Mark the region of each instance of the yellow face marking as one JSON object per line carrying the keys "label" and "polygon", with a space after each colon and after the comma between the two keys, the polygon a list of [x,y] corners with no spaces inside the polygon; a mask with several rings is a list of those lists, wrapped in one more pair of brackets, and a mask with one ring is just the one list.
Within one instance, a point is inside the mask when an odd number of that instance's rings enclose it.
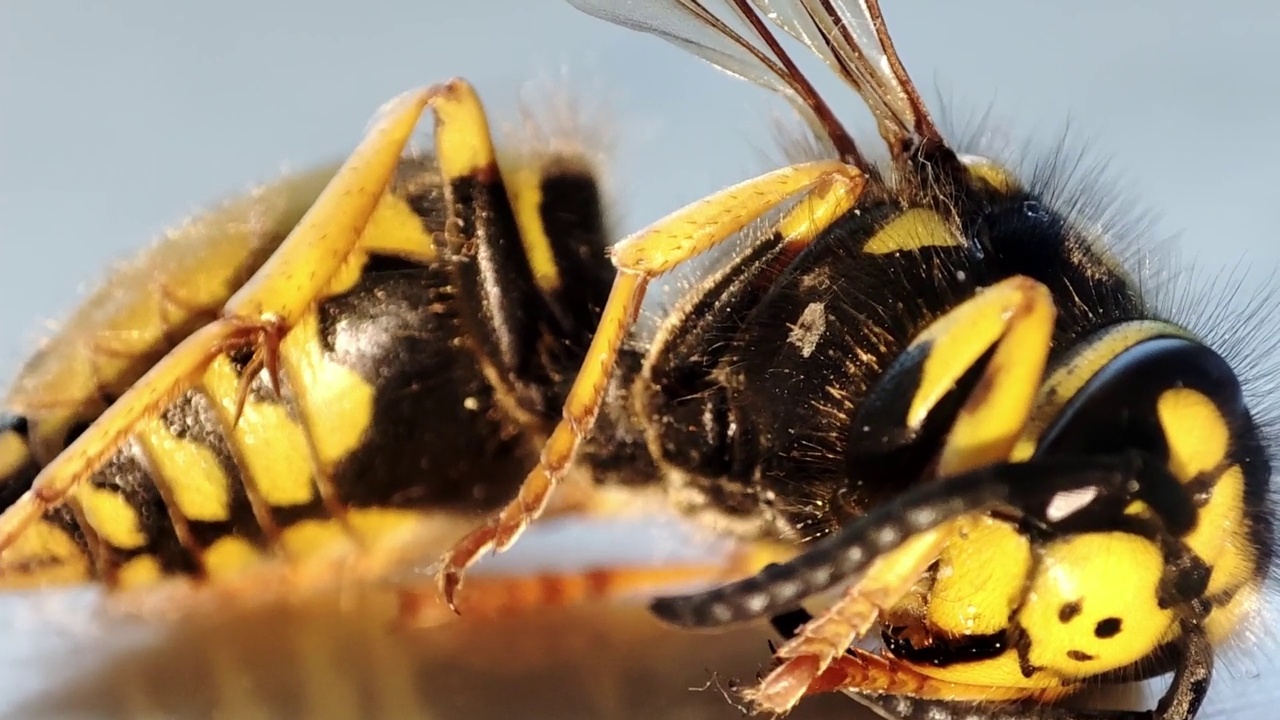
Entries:
{"label": "yellow face marking", "polygon": [[952,683],[983,688],[1050,688],[1059,687],[1069,682],[1044,672],[1036,672],[1027,678],[1022,672],[1017,653],[1014,649],[1010,649],[994,657],[972,662],[958,663],[941,667],[926,665],[910,665],[910,667],[927,676]]}
{"label": "yellow face marking", "polygon": [[262,561],[262,555],[252,544],[242,538],[230,536],[220,538],[210,545],[202,554],[202,563],[209,578],[213,580],[240,574],[246,569]]}
{"label": "yellow face marking", "polygon": [[1123,667],[1146,656],[1176,629],[1173,612],[1158,605],[1158,590],[1164,567],[1164,558],[1158,547],[1146,539],[1125,532],[1086,533],[1056,541],[1045,548],[1039,569],[1029,586],[1026,602],[1017,618],[1030,640],[1030,663],[1066,677],[1086,677]]}
{"label": "yellow face marking", "polygon": [[[1245,519],[1243,470],[1237,465],[1232,465],[1215,481],[1209,501],[1198,511],[1196,527],[1184,540],[1189,548],[1214,568],[1208,592],[1212,594],[1242,584],[1252,575],[1253,552],[1249,544]],[[1231,435],[1225,419],[1211,400],[1198,392],[1184,388],[1174,388],[1163,392],[1157,401],[1157,413],[1169,450],[1169,468],[1184,483],[1219,468],[1230,452]]]}
{"label": "yellow face marking", "polygon": [[87,581],[92,577],[93,563],[68,531],[47,519],[40,519],[27,528],[4,553],[4,569],[0,574],[0,587],[8,588],[37,587],[43,584],[67,584]]}
{"label": "yellow face marking", "polygon": [[561,279],[551,242],[547,234],[541,213],[543,176],[541,167],[521,166],[503,175],[524,250],[536,283],[543,292],[553,292],[561,287]]}
{"label": "yellow face marking", "polygon": [[[259,497],[272,506],[284,507],[308,504],[316,497],[316,489],[312,479],[312,466],[305,433],[283,405],[256,401],[251,396],[246,403],[233,432],[232,437],[249,476],[245,481],[253,483]],[[204,377],[204,387],[228,428],[235,410],[239,379],[227,358],[219,357],[211,363]]]}
{"label": "yellow face marking", "polygon": [[118,492],[83,484],[76,492],[76,497],[87,522],[101,539],[113,547],[123,550],[135,550],[147,545],[148,539],[142,530],[137,512],[124,496]]}
{"label": "yellow face marking", "polygon": [[1224,533],[1224,542],[1219,554],[1213,563],[1213,569],[1206,592],[1209,596],[1253,583],[1257,576],[1257,562],[1256,551],[1245,527],[1237,521],[1228,533]]}
{"label": "yellow face marking", "polygon": [[317,313],[311,312],[304,316],[282,344],[280,360],[288,377],[292,378],[295,398],[323,472],[329,472],[335,464],[358,448],[372,420],[375,389],[353,370],[334,362],[327,357],[320,341]]}
{"label": "yellow face marking", "polygon": [[928,596],[928,615],[930,626],[953,636],[993,634],[1007,628],[1009,618],[1022,597],[1024,583],[1031,570],[1032,558],[1030,542],[1011,525],[984,516],[971,524],[966,530],[965,536],[948,544],[940,556],[937,574]]}
{"label": "yellow face marking", "polygon": [[219,459],[212,449],[192,440],[178,438],[171,434],[161,420],[151,420],[143,425],[136,436],[146,451],[152,470],[166,485],[170,499],[176,504],[176,509],[187,519],[206,522],[226,521],[230,518],[231,506],[230,480],[225,474]]}
{"label": "yellow face marking", "polygon": [[1184,483],[1199,474],[1211,471],[1227,457],[1230,441],[1230,432],[1223,417],[1211,400],[1200,393],[1187,388],[1172,388],[1162,393],[1157,402],[1157,412],[1170,452],[1170,470]]}
{"label": "yellow face marking", "polygon": [[117,585],[122,590],[152,585],[160,581],[164,574],[159,562],[153,555],[140,555],[127,561],[119,567],[116,576]]}
{"label": "yellow face marking", "polygon": [[888,223],[871,237],[862,248],[862,252],[875,255],[915,251],[928,247],[963,247],[964,241],[953,227],[940,216],[931,210],[920,208],[913,208],[902,213]]}
{"label": "yellow face marking", "polygon": [[[1219,478],[1212,491],[1210,499],[1197,513],[1196,527],[1183,539],[1188,547],[1215,569],[1207,592],[1211,594],[1229,581],[1242,582],[1244,577],[1233,576],[1251,566],[1252,550],[1249,546],[1245,517],[1243,472],[1239,466],[1232,466]],[[1229,555],[1241,555],[1232,560]],[[1224,559],[1228,560],[1227,565],[1221,565]],[[1231,569],[1234,563],[1236,570]]]}

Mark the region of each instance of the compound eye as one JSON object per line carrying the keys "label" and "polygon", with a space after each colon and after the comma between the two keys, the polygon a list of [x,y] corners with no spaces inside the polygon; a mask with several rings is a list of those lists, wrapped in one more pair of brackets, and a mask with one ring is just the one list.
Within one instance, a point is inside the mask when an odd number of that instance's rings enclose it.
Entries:
{"label": "compound eye", "polygon": [[1158,604],[1159,586],[1164,573],[1164,558],[1158,547],[1143,537],[1121,532],[1098,532],[1070,536],[1048,545],[1017,620],[1029,642],[1028,659],[1034,667],[1047,669],[1066,677],[1084,677],[1122,668],[1150,654],[1166,640],[1175,619],[1173,613]]}

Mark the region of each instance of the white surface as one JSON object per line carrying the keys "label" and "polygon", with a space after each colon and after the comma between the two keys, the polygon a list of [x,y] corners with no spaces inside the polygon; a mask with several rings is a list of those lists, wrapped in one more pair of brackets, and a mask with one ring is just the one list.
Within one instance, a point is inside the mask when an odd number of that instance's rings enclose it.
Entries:
{"label": "white surface", "polygon": [[[161,229],[201,206],[280,172],[339,156],[353,144],[374,108],[403,89],[460,74],[477,83],[495,117],[514,118],[514,99],[531,78],[563,76],[580,97],[608,106],[617,146],[613,186],[628,230],[767,165],[770,114],[781,110],[760,91],[719,74],[666,44],[603,25],[551,0],[272,3],[231,0],[216,2],[10,0],[0,4],[0,333],[0,377],[9,377],[43,332],[41,324],[67,311],[109,260],[129,257]],[[983,0],[967,2],[885,0],[899,49],[930,100],[942,95],[956,118],[978,117],[991,106],[997,129],[1050,150],[1070,117],[1073,137],[1108,159],[1124,190],[1160,215],[1159,234],[1180,234],[1186,258],[1198,268],[1186,282],[1200,288],[1239,265],[1256,270],[1234,301],[1241,304],[1280,262],[1274,198],[1280,146],[1276,131],[1280,105],[1280,5],[1262,1]],[[42,631],[49,618],[26,598],[4,598],[0,614],[0,710],[19,698],[50,697],[88,658],[94,643],[60,644]],[[1272,717],[1280,675],[1269,654],[1231,653],[1219,674],[1204,718]],[[843,97],[840,87],[825,81],[829,95]]]}

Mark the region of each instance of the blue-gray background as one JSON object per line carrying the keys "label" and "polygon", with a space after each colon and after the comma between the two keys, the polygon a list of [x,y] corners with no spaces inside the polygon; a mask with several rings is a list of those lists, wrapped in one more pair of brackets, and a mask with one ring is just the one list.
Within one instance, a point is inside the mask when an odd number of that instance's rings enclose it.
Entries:
{"label": "blue-gray background", "polygon": [[[607,111],[607,125],[617,140],[611,174],[627,230],[765,166],[770,116],[784,109],[752,86],[728,78],[666,44],[604,25],[552,0],[497,0],[287,3],[240,0],[184,4],[153,0],[81,3],[66,0],[7,0],[0,4],[0,338],[0,377],[9,378],[53,321],[70,309],[110,261],[125,259],[189,212],[288,170],[339,157],[355,142],[374,108],[403,89],[462,74],[477,84],[495,118],[514,118],[515,98],[533,79],[553,78]],[[1110,164],[1125,191],[1159,214],[1158,235],[1176,235],[1205,282],[1242,264],[1255,270],[1250,285],[1280,266],[1280,232],[1275,223],[1280,116],[1280,4],[1243,0],[1198,3],[1187,0],[969,0],[885,0],[900,51],[929,99],[942,97],[961,119],[993,109],[994,129],[1050,150],[1069,119],[1073,136]]]}

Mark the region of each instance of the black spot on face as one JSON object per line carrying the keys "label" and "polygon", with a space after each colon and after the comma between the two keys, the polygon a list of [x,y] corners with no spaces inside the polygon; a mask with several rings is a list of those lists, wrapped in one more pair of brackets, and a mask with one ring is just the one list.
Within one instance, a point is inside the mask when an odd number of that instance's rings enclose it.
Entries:
{"label": "black spot on face", "polygon": [[1093,655],[1077,650],[1070,650],[1065,654],[1072,660],[1079,662],[1086,662],[1095,659]]}
{"label": "black spot on face", "polygon": [[1067,623],[1079,615],[1082,611],[1082,601],[1073,601],[1068,603],[1063,604],[1060,609],[1058,615],[1060,622]]}
{"label": "black spot on face", "polygon": [[1122,625],[1122,619],[1114,617],[1109,617],[1098,622],[1095,628],[1094,633],[1096,637],[1104,639],[1113,637],[1120,632]]}

